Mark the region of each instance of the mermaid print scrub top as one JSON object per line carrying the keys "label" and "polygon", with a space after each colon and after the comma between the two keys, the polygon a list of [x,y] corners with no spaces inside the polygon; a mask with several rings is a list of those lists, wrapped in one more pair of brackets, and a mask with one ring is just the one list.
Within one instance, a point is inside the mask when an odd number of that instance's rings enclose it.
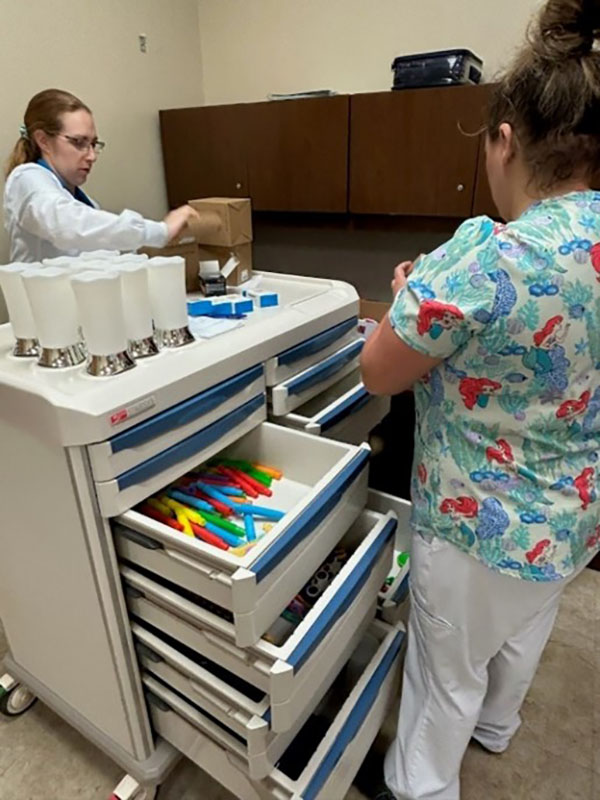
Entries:
{"label": "mermaid print scrub top", "polygon": [[502,225],[486,217],[473,218],[461,225],[451,240],[417,263],[405,288],[398,293],[389,314],[393,330],[410,348],[443,361],[414,386],[417,415],[412,481],[413,527],[448,540],[492,569],[526,580],[547,581],[563,579],[600,550],[599,452],[600,448],[600,192],[576,192],[535,203],[518,220]]}

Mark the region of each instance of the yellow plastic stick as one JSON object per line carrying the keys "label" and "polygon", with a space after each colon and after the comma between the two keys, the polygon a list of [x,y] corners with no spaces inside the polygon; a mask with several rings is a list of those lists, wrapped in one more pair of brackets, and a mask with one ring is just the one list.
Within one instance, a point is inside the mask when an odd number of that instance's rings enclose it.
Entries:
{"label": "yellow plastic stick", "polygon": [[179,521],[179,515],[182,514],[189,520],[199,525],[205,525],[206,520],[200,513],[167,496],[161,496],[160,501],[162,503],[169,509],[173,510],[176,514]]}
{"label": "yellow plastic stick", "polygon": [[237,556],[243,556],[251,549],[256,545],[256,541],[239,546],[235,548],[229,548],[229,552]]}
{"label": "yellow plastic stick", "polygon": [[191,537],[194,537],[194,534],[190,524],[190,522],[186,515],[182,511],[177,511],[176,514],[177,520],[183,529],[183,533]]}
{"label": "yellow plastic stick", "polygon": [[172,515],[172,509],[164,503],[159,500],[160,499],[150,497],[152,498],[148,498],[146,502],[152,507],[166,516],[171,517]]}

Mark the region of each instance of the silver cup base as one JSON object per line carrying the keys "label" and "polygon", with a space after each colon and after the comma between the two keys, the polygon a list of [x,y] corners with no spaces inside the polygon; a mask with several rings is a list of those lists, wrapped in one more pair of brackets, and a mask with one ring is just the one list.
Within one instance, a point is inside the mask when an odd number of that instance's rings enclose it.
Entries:
{"label": "silver cup base", "polygon": [[119,353],[110,355],[89,355],[86,369],[89,374],[95,377],[108,377],[120,374],[131,369],[136,366],[134,360],[126,350]]}
{"label": "silver cup base", "polygon": [[68,347],[54,348],[42,348],[38,361],[39,366],[54,369],[59,369],[71,367],[79,365],[85,360],[86,352],[84,345],[81,342]]}
{"label": "silver cup base", "polygon": [[40,346],[38,340],[34,338],[17,338],[13,350],[13,356],[21,358],[26,358],[39,357],[40,353]]}
{"label": "silver cup base", "polygon": [[164,330],[160,329],[156,330],[155,335],[160,346],[168,348],[177,348],[192,343],[196,341],[193,335],[187,326],[181,327],[182,328]]}
{"label": "silver cup base", "polygon": [[159,353],[159,349],[154,337],[150,336],[143,339],[133,340],[129,340],[129,344],[128,351],[133,358],[140,359],[155,355]]}

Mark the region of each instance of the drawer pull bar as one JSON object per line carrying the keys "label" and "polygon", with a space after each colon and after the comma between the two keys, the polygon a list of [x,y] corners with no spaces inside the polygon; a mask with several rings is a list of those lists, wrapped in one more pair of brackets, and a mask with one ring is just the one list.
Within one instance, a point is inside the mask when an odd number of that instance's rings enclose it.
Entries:
{"label": "drawer pull bar", "polygon": [[396,519],[391,519],[384,526],[365,554],[361,562],[355,569],[335,596],[326,606],[311,626],[309,631],[292,652],[287,660],[297,672],[323,640],[326,633],[348,609],[356,598],[369,577],[374,566],[389,541],[395,534],[397,523]]}

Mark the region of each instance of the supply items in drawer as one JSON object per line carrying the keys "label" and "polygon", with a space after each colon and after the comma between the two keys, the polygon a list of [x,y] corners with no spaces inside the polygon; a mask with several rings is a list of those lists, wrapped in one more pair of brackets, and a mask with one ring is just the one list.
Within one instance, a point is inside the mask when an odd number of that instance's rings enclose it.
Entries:
{"label": "supply items in drawer", "polygon": [[279,481],[282,476],[282,471],[272,467],[263,468],[251,461],[219,458],[199,467],[177,481],[164,491],[144,501],[137,509],[140,513],[164,524],[188,536],[197,538],[222,550],[229,550],[233,555],[244,556],[248,548],[272,528],[268,521],[278,522],[286,515],[282,510],[253,504],[253,499],[260,496],[272,497],[273,493],[270,487],[275,475]]}
{"label": "supply items in drawer", "polygon": [[[235,542],[245,550],[235,553],[236,548],[221,549],[132,509],[122,514],[116,519],[117,546],[122,557],[162,574],[233,612],[237,644],[243,646],[256,642],[332,551],[365,506],[370,449],[365,444],[359,447],[317,438],[263,422],[222,452],[218,458],[230,461],[245,461],[282,471],[281,478],[271,482],[272,496],[258,495],[249,506],[253,511],[261,508],[285,513],[280,520],[253,517],[256,540],[248,543],[243,520],[240,516],[225,518],[244,531]],[[159,485],[151,497],[162,496],[172,484]],[[230,494],[227,499],[231,508],[235,502]]]}
{"label": "supply items in drawer", "polygon": [[392,596],[394,592],[402,583],[405,577],[409,574],[410,564],[410,553],[402,551],[396,551],[394,555],[394,561],[393,568],[381,589],[380,595]]}
{"label": "supply items in drawer", "polygon": [[[373,635],[358,641],[339,667],[351,660],[331,688],[322,695],[323,699],[303,721],[291,740],[281,736],[268,738],[266,752],[255,755],[234,736],[226,736],[221,728],[211,725],[200,708],[194,708],[187,696],[173,691],[148,673],[143,676],[154,730],[203,769],[207,770],[237,797],[291,800],[330,800],[345,797],[358,768],[388,712],[397,690],[401,652],[405,634],[402,627],[393,627],[375,621],[368,630]],[[260,754],[263,767],[271,763],[270,771],[260,780],[253,777],[253,768]],[[364,643],[373,639],[376,650],[363,653]],[[354,658],[361,668],[353,668]]]}

